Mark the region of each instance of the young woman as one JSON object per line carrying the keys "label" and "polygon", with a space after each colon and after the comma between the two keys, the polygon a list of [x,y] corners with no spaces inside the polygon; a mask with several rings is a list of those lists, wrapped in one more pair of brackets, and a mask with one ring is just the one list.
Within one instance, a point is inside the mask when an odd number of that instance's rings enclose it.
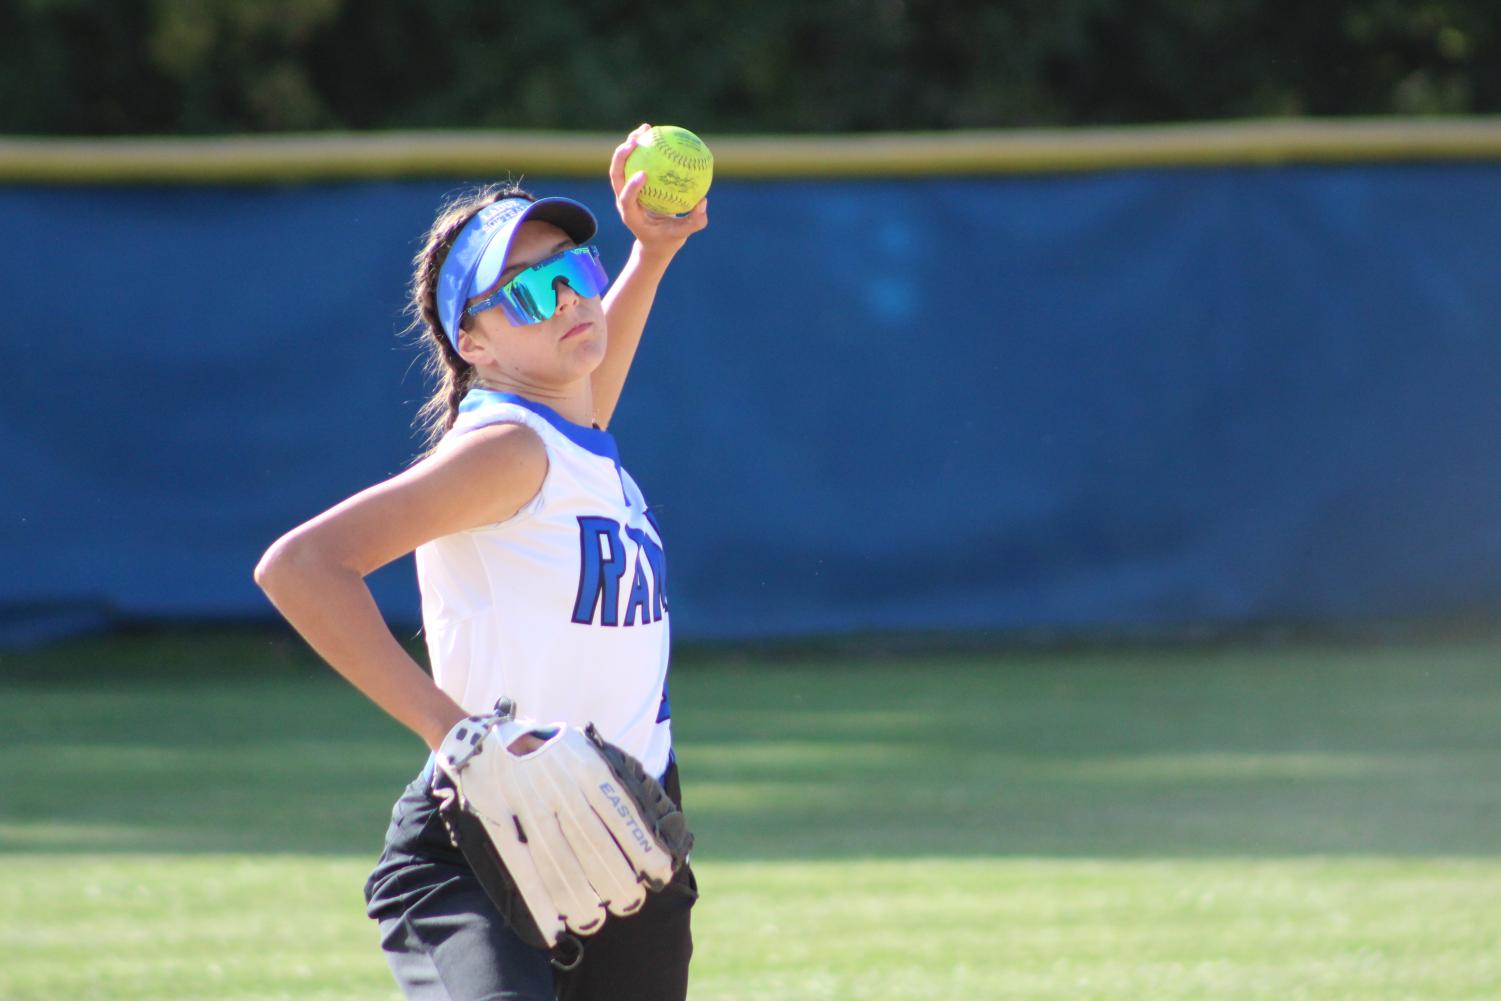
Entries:
{"label": "young woman", "polygon": [[[611,287],[591,243],[597,221],[581,203],[496,186],[452,202],[440,213],[415,260],[411,302],[439,387],[423,411],[433,448],[408,470],[343,502],[279,538],[256,567],[255,578],[281,613],[338,672],[435,751],[454,724],[509,695],[526,717],[596,724],[604,736],[638,758],[680,802],[666,694],[668,620],[661,535],[638,487],[621,466],[609,425],[661,277],[689,236],[707,226],[706,202],[684,218],[656,216],[637,204],[645,176],[624,177],[624,164],[645,124],[616,148],[609,170],[618,213],[636,238],[628,262]],[[365,890],[389,964],[407,997],[423,1001],[684,998],[691,949],[688,913],[697,891],[688,866],[635,916],[611,919],[589,939],[578,968],[562,973],[507,926],[447,837],[430,792],[432,756],[396,804],[384,852]],[[410,658],[386,627],[362,578],[385,563],[415,549],[432,678]]]}

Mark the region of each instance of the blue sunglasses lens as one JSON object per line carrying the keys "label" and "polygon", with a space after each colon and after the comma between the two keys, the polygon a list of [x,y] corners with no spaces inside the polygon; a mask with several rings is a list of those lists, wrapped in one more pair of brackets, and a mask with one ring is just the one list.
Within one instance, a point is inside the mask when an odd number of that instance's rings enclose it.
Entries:
{"label": "blue sunglasses lens", "polygon": [[467,308],[466,312],[472,316],[498,305],[513,325],[521,326],[541,322],[551,317],[556,312],[558,283],[566,284],[579,297],[588,298],[601,294],[608,285],[608,278],[596,247],[591,244],[563,251],[524,270],[483,300]]}

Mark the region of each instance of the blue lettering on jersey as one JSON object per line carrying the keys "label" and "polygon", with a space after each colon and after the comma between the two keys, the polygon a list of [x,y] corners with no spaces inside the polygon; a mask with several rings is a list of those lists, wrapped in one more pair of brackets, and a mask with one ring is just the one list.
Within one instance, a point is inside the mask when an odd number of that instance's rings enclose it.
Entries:
{"label": "blue lettering on jersey", "polygon": [[650,593],[638,549],[638,556],[635,562],[634,576],[631,593],[627,603],[624,619],[624,626],[632,626],[636,624],[636,617],[639,608],[642,623],[650,622],[648,605],[650,601]]}
{"label": "blue lettering on jersey", "polygon": [[[660,621],[663,609],[668,607],[665,584],[666,572],[665,555],[662,546],[640,529],[628,528],[627,532],[630,539],[638,544],[638,573],[640,572],[639,559],[644,555],[650,567],[654,586],[652,593],[652,609],[651,622]],[[648,514],[650,520],[655,528],[655,520]]]}
{"label": "blue lettering on jersey", "polygon": [[[620,534],[621,525],[613,519],[601,516],[579,516],[580,536],[580,577],[572,621],[579,624],[593,624],[598,609],[600,625],[617,627],[620,585],[627,569],[627,560]],[[632,584],[624,615],[625,627],[640,624],[660,621],[667,606],[665,591],[665,557],[661,545],[643,530],[627,527],[626,534],[636,545]],[[646,580],[649,566],[651,581]],[[655,528],[655,519],[648,516]]]}
{"label": "blue lettering on jersey", "polygon": [[578,593],[572,619],[577,624],[592,624],[597,606],[600,610],[601,625],[613,627],[617,625],[619,583],[626,570],[626,559],[619,536],[619,524],[611,518],[594,516],[579,516],[581,561]]}

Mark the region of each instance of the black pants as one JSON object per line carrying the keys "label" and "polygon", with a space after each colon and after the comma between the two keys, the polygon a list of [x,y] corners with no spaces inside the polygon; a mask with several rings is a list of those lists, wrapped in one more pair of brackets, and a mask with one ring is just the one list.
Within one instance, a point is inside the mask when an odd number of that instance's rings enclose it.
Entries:
{"label": "black pants", "polygon": [[[686,997],[688,967],[692,951],[690,912],[698,893],[692,871],[686,864],[665,891],[650,894],[641,911],[627,918],[611,916],[597,933],[584,939],[584,958],[575,970],[556,972],[545,951],[522,942],[495,908],[458,850],[451,845],[430,793],[432,758],[396,803],[384,850],[365,887],[369,915],[379,922],[383,949],[398,984],[410,1001],[680,1001]],[[676,765],[671,765],[662,781],[667,793],[682,804]]]}

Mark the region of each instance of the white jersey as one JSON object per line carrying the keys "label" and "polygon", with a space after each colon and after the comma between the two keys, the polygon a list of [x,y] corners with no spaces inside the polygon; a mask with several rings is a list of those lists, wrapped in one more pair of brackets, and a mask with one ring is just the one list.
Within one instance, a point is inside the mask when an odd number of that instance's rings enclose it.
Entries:
{"label": "white jersey", "polygon": [[650,774],[662,775],[668,766],[671,743],[667,690],[669,626],[661,535],[637,485],[620,466],[615,441],[607,432],[573,424],[548,407],[510,393],[475,388],[464,398],[455,425],[438,447],[478,427],[504,422],[526,425],[538,434],[547,450],[548,470],[538,494],[511,519],[435,539],[415,550],[426,640],[436,683],[468,713],[488,712],[500,696],[513,697],[521,714],[544,722],[595,723],[605,737],[641,760]]}

